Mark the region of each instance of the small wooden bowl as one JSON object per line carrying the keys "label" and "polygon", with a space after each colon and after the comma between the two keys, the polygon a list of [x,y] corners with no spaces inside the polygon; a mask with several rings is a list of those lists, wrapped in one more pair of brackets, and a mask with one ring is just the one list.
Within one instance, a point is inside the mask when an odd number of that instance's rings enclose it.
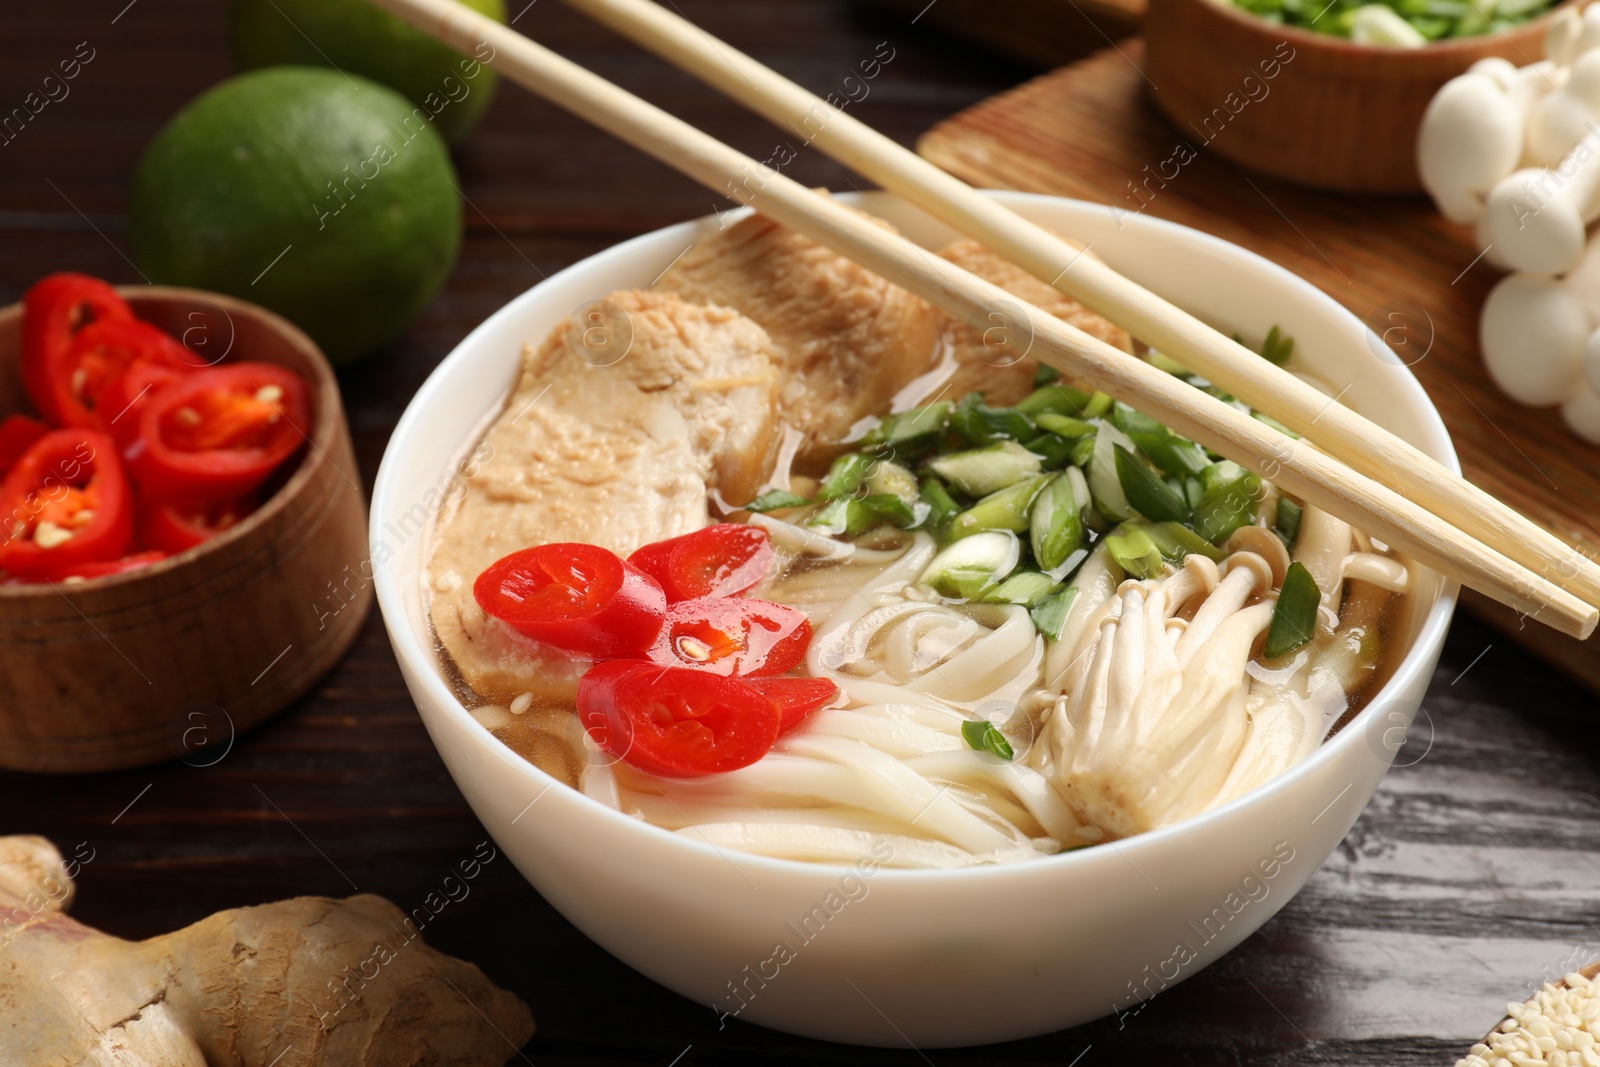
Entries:
{"label": "small wooden bowl", "polygon": [[[58,585],[0,586],[0,767],[27,771],[73,772],[132,767],[178,756],[205,765],[223,758],[236,733],[258,724],[307,691],[350,647],[371,604],[363,498],[337,382],[326,359],[308,337],[277,314],[229,297],[180,288],[129,287],[119,290],[138,314],[212,359],[264,361],[290,368],[310,383],[313,409],[310,439],[296,468],[256,514],[194,549],[125,575]],[[28,409],[18,373],[20,305],[0,310],[0,413]]]}
{"label": "small wooden bowl", "polygon": [[1446,41],[1415,49],[1359,45],[1347,40],[1268,23],[1221,0],[1151,0],[1143,23],[1149,96],[1174,124],[1191,149],[1205,149],[1251,170],[1314,187],[1344,192],[1407,193],[1421,190],[1414,150],[1423,112],[1439,87],[1481,58],[1502,56],[1520,67],[1543,57],[1543,36],[1553,13],[1573,0],[1512,31]]}

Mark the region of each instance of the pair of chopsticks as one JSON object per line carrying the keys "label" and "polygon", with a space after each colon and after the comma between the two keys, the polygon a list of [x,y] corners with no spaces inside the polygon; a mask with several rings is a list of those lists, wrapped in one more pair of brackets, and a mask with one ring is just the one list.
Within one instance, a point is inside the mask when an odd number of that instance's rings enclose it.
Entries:
{"label": "pair of chopsticks", "polygon": [[988,324],[996,309],[1025,315],[1034,356],[1068,376],[1099,388],[1451,578],[1566,634],[1587,639],[1600,619],[1600,569],[1583,554],[1408,444],[1191,316],[697,27],[646,0],[566,0],[576,7],[767,117],[808,137],[821,150],[1009,259],[1162,352],[1302,435],[1294,440],[1152,365],[1105,344],[762,164],[508,28],[451,0],[373,0],[381,7],[458,50],[473,54],[485,42],[495,51],[488,64],[512,80],[697,180],[840,253],[960,319]]}

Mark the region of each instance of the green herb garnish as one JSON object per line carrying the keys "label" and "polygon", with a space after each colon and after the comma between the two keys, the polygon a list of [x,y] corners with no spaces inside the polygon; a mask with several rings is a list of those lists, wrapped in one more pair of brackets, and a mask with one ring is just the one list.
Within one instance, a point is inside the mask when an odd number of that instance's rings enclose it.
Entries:
{"label": "green herb garnish", "polygon": [[1263,654],[1266,659],[1274,659],[1294,651],[1309,641],[1314,635],[1321,593],[1313,577],[1303,564],[1296,562],[1290,565],[1281,587],[1266,640]]}
{"label": "green herb garnish", "polygon": [[812,501],[788,490],[772,489],[762,494],[744,506],[744,510],[759,513],[807,505]]}
{"label": "green herb garnish", "polygon": [[987,720],[969,720],[962,724],[961,731],[964,739],[970,748],[979,751],[985,751],[1006,762],[1013,760],[1015,753],[1009,742],[996,726]]}

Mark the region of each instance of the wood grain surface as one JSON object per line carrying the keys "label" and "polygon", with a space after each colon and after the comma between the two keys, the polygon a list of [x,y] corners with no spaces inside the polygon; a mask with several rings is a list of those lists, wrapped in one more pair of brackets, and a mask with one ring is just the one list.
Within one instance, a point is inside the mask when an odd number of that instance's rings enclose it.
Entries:
{"label": "wood grain surface", "polygon": [[[1284,911],[1229,957],[1131,1015],[1028,1041],[981,1049],[873,1051],[803,1041],[716,1016],[636,975],[572,929],[500,857],[423,931],[433,945],[472,960],[531,1004],[540,1030],[513,1064],[781,1064],[1398,1065],[1448,1064],[1543,976],[1600,956],[1600,799],[1598,702],[1474,620],[1458,620],[1413,741],[1341,849]],[[0,832],[36,832],[94,853],[80,876],[79,917],[123,937],[151,936],[224,908],[303,894],[379,893],[412,909],[485,837],[426,738],[375,614],[352,651],[309,697],[264,727],[235,738],[218,715],[183,762],[98,776],[42,777],[0,773]],[[183,102],[228,74],[221,5],[192,0],[19,1],[0,14],[0,106],[18,102],[60,57],[88,38],[98,51],[65,101],[50,106],[0,153],[0,303],[10,303],[40,273],[70,267],[136,283],[122,237],[123,191],[140,147]],[[438,360],[484,317],[543,276],[632,234],[711,210],[700,189],[513,90],[455,156],[468,204],[464,250],[445,291],[399,343],[341,377],[365,486],[406,401]],[[1028,72],[869,8],[810,0],[677,0],[685,14],[812,88],[826,91],[885,39],[897,49],[859,114],[906,144],[935,121],[1021,80]],[[535,4],[517,26],[763,158],[780,135],[552,4]],[[806,181],[849,189],[851,178],[809,152],[791,170]],[[1352,239],[1327,250],[1349,272]]]}
{"label": "wood grain surface", "polygon": [[[1181,166],[1172,165],[1205,143],[1194,131],[1175,129],[1154,109],[1148,96],[1162,91],[1143,68],[1143,43],[1131,39],[1075,65],[1043,76],[941,123],[918,140],[919,152],[975,185],[1075,196],[1189,225],[1251,249],[1319,286],[1395,345],[1439,409],[1453,437],[1467,477],[1594,557],[1600,550],[1600,450],[1567,433],[1556,411],[1525,408],[1501,395],[1488,378],[1476,348],[1478,309],[1500,274],[1483,263],[1469,231],[1446,221],[1421,197],[1356,197],[1316,192],[1242,171],[1204,152]],[[1516,615],[1469,594],[1465,602],[1513,639],[1600,690],[1600,647],[1526,629]],[[1274,105],[1270,93],[1216,135],[1219,141]]]}

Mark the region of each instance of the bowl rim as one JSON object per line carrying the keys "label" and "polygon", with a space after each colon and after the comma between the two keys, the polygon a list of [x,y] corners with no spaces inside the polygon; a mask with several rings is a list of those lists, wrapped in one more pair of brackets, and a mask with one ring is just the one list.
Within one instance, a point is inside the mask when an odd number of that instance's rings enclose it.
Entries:
{"label": "bowl rim", "polygon": [[[796,877],[852,870],[842,862],[795,860],[724,848],[667,830],[608,807],[554,778],[497,739],[473,717],[448,686],[431,652],[418,641],[406,616],[401,581],[391,561],[373,567],[376,597],[396,656],[447,716],[465,729],[484,754],[510,767],[536,788],[538,798],[551,787],[560,787],[567,802],[582,805],[617,832],[643,834],[665,847],[683,847],[704,857],[750,865],[751,870]],[[1229,802],[1174,823],[1127,838],[1100,843],[1121,856],[1163,847],[1170,838],[1231,817],[1238,809],[1265,803],[1298,779],[1310,776],[1357,743],[1397,692],[1416,682],[1423,665],[1444,642],[1457,601],[1458,583],[1441,579],[1436,597],[1405,654],[1383,686],[1342,729],[1293,767]],[[648,231],[577,261],[518,294],[473,329],[441,360],[412,398],[393,431],[375,479],[369,513],[369,547],[375,554],[395,475],[394,445],[415,432],[425,410],[461,366],[469,364],[480,339],[521,314],[536,292],[578,269],[606,271],[612,260],[628,258],[638,246],[673,233],[684,239],[704,224],[734,221],[753,212],[739,208]],[[992,864],[950,869],[879,868],[874,877],[917,882],[1039,876],[1060,867],[1098,862],[1103,850],[1089,846],[1012,864]],[[1152,216],[1139,215],[1132,224],[1197,240],[1201,247],[1238,255],[1281,278],[1333,316],[1361,326],[1369,344],[1385,344],[1349,310],[1306,280],[1254,252],[1203,231]],[[1408,367],[1396,356],[1398,376],[1392,386],[1405,394],[1435,441],[1424,448],[1453,473],[1460,474],[1460,462],[1438,410]],[[1101,211],[1105,205],[1074,198],[1001,190],[983,190],[1001,203],[1045,202]],[[848,205],[887,200],[913,205],[885,191],[833,194]],[[450,455],[461,456],[472,442],[462,441]]]}
{"label": "bowl rim", "polygon": [[[275,492],[244,520],[195,546],[134,570],[85,579],[0,586],[0,604],[126,587],[171,573],[206,555],[219,552],[247,536],[281,512],[301,492],[320,466],[333,463],[329,456],[344,417],[336,373],[318,344],[288,319],[264,307],[231,295],[188,287],[148,284],[113,286],[114,290],[137,310],[140,303],[207,303],[219,308],[231,323],[234,311],[257,318],[311,357],[315,380],[309,382],[315,406],[310,434],[302,432],[308,446],[292,473]],[[23,306],[20,301],[0,308],[0,323],[16,318],[19,330]],[[231,340],[229,349],[210,366],[221,364],[233,350]]]}
{"label": "bowl rim", "polygon": [[[1508,30],[1434,41],[1420,47],[1366,44],[1330,34],[1322,34],[1293,25],[1273,23],[1243,10],[1231,0],[1172,0],[1172,2],[1187,2],[1197,9],[1210,9],[1225,21],[1240,27],[1258,31],[1261,36],[1286,39],[1292,44],[1302,44],[1320,49],[1329,54],[1361,55],[1378,57],[1425,56],[1451,57],[1454,53],[1481,49],[1483,43],[1496,39],[1532,39],[1541,37],[1549,22],[1563,9],[1580,7],[1588,0],[1558,0],[1538,16]],[[1544,58],[1541,46],[1539,59]]]}

